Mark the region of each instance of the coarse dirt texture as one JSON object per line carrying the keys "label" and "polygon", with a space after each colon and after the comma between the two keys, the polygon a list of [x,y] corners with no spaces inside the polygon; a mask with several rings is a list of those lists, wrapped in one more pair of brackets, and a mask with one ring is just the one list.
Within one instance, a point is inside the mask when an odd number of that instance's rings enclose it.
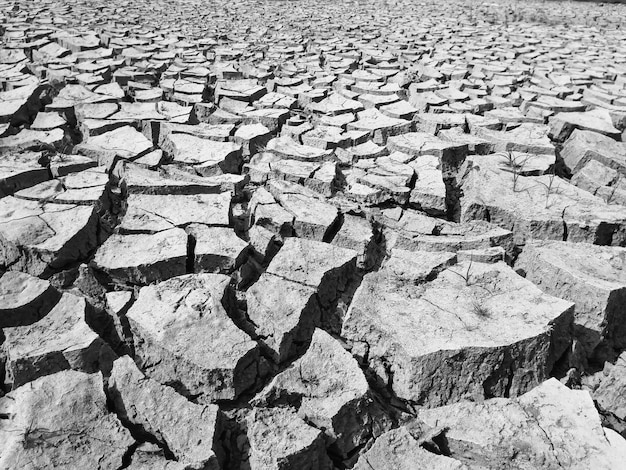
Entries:
{"label": "coarse dirt texture", "polygon": [[355,1],[253,0],[0,0],[0,468],[10,470],[345,470],[626,469],[626,5],[609,3],[503,0],[359,0]]}

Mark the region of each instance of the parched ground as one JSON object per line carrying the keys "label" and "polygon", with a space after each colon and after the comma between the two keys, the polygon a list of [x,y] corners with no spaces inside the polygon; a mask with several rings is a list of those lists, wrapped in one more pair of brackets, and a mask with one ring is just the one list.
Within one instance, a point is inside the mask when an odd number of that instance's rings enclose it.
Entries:
{"label": "parched ground", "polygon": [[0,3],[0,469],[264,470],[626,469],[626,5],[564,2],[394,1],[26,1]]}

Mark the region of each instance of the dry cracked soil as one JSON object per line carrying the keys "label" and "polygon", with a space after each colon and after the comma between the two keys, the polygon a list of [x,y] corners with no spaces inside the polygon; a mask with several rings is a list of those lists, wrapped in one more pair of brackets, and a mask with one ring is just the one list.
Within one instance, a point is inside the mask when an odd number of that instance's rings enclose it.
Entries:
{"label": "dry cracked soil", "polygon": [[450,0],[271,1],[235,0],[0,0],[0,470],[263,470],[626,469],[626,5],[566,2]]}

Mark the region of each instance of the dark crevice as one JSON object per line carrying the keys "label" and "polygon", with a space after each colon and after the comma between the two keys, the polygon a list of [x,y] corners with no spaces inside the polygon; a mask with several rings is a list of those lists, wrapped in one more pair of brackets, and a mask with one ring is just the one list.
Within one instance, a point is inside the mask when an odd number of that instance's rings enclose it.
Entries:
{"label": "dark crevice", "polygon": [[626,439],[626,420],[619,417],[610,411],[605,409],[594,399],[594,404],[601,418],[602,426],[611,429],[619,434]]}
{"label": "dark crevice", "polygon": [[447,437],[446,438],[445,432],[444,432],[432,437],[432,441],[436,446],[438,453],[451,458],[452,454]]}
{"label": "dark crevice", "polygon": [[117,393],[109,390],[107,383],[109,381],[105,381],[104,390],[106,397],[106,405],[109,412],[115,414],[122,424],[129,432],[138,445],[142,443],[147,442],[157,445],[161,449],[162,449],[166,459],[175,461],[178,460],[169,448],[166,443],[161,441],[155,436],[146,431],[141,425],[130,422],[126,417],[127,413],[121,400],[112,395]]}
{"label": "dark crevice", "polygon": [[119,466],[117,470],[121,470],[125,469],[131,465],[133,456],[138,447],[141,445],[141,442],[136,441],[128,448],[122,457],[122,463],[120,467]]}
{"label": "dark crevice", "polygon": [[187,246],[186,269],[186,274],[191,274],[195,272],[195,254],[196,240],[192,233],[188,233]]}
{"label": "dark crevice", "polygon": [[343,224],[344,218],[342,213],[339,213],[338,216],[334,222],[326,231],[322,239],[323,242],[330,243],[334,238],[340,229]]}

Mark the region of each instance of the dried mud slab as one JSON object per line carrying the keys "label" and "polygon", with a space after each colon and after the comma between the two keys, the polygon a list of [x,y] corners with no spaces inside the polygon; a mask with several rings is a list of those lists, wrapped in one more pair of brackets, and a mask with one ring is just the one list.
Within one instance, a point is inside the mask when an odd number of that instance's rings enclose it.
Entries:
{"label": "dried mud slab", "polygon": [[118,468],[122,466],[124,457],[134,443],[130,433],[107,408],[102,375],[73,371],[64,371],[40,378],[11,392],[0,400],[0,408],[3,414],[10,417],[0,422],[0,433],[4,444],[0,454],[0,465],[5,468],[60,468],[77,466],[83,468]]}
{"label": "dried mud slab", "polygon": [[284,406],[288,404],[296,404],[298,415],[308,423],[324,432],[330,440],[330,451],[337,454],[344,459],[356,448],[364,444],[369,439],[385,430],[391,423],[380,407],[374,400],[364,375],[354,358],[343,348],[339,342],[322,330],[316,328],[307,352],[272,380],[253,400],[253,404],[260,406]]}
{"label": "dried mud slab", "polygon": [[488,264],[469,261],[456,262],[455,254],[448,253],[408,252],[394,249],[391,257],[379,272],[366,274],[345,317],[341,335],[353,345],[353,353],[357,354],[378,380],[402,399],[420,405],[432,407],[471,397],[514,396],[521,394],[548,378],[555,363],[565,351],[569,343],[573,309],[572,303],[544,294],[530,282],[520,277],[504,263]]}
{"label": "dried mud slab", "polygon": [[124,356],[114,362],[107,388],[113,397],[114,404],[122,419],[142,427],[146,432],[155,437],[169,449],[181,463],[190,468],[220,468],[217,455],[221,455],[222,450],[219,443],[222,417],[217,405],[197,405],[190,402],[170,388],[146,377],[137,367],[130,357]]}
{"label": "dried mud slab", "polygon": [[245,333],[237,328],[228,315],[223,304],[227,302],[227,290],[230,279],[226,276],[214,274],[194,274],[176,277],[141,289],[137,300],[126,314],[132,332],[137,361],[147,376],[161,383],[172,386],[185,396],[192,396],[203,403],[209,403],[218,400],[233,400],[254,383],[257,375],[257,365],[259,354],[257,344]]}
{"label": "dried mud slab", "polygon": [[539,465],[544,468],[587,467],[606,469],[621,465],[626,453],[625,441],[613,430],[603,427],[590,395],[586,391],[570,390],[553,378],[516,399],[495,398],[480,404],[465,402],[419,412],[418,417],[428,425],[442,429],[451,456],[470,466],[534,466]]}

